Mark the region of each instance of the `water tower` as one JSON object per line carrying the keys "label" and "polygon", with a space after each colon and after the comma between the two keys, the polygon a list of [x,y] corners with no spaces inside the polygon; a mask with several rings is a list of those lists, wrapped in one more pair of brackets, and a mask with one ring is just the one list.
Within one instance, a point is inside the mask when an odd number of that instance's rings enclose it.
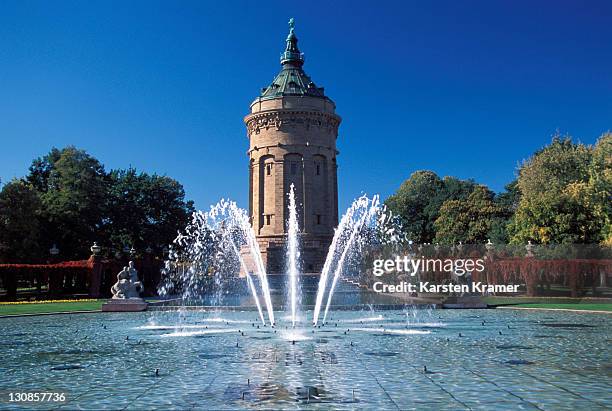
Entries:
{"label": "water tower", "polygon": [[337,158],[336,141],[341,118],[335,113],[335,104],[324,92],[323,87],[317,87],[303,69],[304,56],[298,48],[298,40],[294,30],[294,23],[292,18],[289,22],[290,30],[286,42],[286,47],[280,58],[281,69],[269,86],[262,89],[261,94],[250,104],[250,114],[244,118],[250,143],[248,152],[249,162],[249,209],[251,222],[257,238],[267,270],[271,273],[280,273],[285,271],[285,247],[287,227],[289,186],[294,183],[298,211],[302,252],[301,259],[302,271],[308,273],[320,273],[338,221]]}

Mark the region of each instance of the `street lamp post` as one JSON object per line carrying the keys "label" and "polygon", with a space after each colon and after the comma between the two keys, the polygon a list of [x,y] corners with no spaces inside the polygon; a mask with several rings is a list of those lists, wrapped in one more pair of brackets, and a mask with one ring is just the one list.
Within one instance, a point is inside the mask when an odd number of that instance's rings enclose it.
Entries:
{"label": "street lamp post", "polygon": [[528,240],[528,242],[525,248],[527,252],[526,257],[532,257],[534,256],[533,252],[534,246],[531,242],[531,240]]}
{"label": "street lamp post", "polygon": [[[494,242],[493,244],[490,239],[488,239],[486,245],[485,243],[486,255],[485,259],[486,258],[488,259],[488,263],[491,264],[493,260],[493,252],[495,248]],[[489,270],[486,270],[485,277],[486,275],[486,281],[488,285],[489,283]]]}
{"label": "street lamp post", "polygon": [[90,247],[90,251],[91,251],[93,256],[95,256],[99,255],[102,249],[97,243],[98,242],[94,242],[92,246]]}
{"label": "street lamp post", "polygon": [[60,251],[55,242],[49,250],[50,258],[50,263],[55,263],[57,259],[60,252]]}
{"label": "street lamp post", "polygon": [[55,257],[56,256],[58,255],[60,250],[58,248],[55,242],[49,250],[50,255]]}
{"label": "street lamp post", "polygon": [[90,276],[89,289],[89,293],[90,297],[94,298],[98,298],[100,295],[100,289],[102,281],[102,258],[101,254],[102,248],[95,241],[90,248],[91,254],[90,260],[92,263],[92,268]]}

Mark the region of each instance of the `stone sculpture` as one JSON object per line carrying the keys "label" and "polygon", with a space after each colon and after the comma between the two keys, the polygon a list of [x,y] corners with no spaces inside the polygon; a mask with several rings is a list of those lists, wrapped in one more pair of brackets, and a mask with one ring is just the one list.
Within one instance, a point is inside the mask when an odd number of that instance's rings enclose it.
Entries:
{"label": "stone sculpture", "polygon": [[111,291],[113,295],[112,299],[121,299],[140,298],[140,295],[143,291],[143,285],[138,279],[138,274],[135,268],[133,261],[130,261],[128,266],[124,267],[117,275],[117,282],[112,286]]}

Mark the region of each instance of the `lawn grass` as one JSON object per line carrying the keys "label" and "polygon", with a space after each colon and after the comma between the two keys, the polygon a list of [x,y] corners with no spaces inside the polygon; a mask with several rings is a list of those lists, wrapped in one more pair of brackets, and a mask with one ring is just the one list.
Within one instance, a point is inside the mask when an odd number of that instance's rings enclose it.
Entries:
{"label": "lawn grass", "polygon": [[590,297],[586,298],[556,297],[529,297],[523,296],[517,297],[495,296],[489,296],[482,299],[488,306],[522,308],[571,310],[598,311],[612,311],[612,299],[608,298],[594,298]]}
{"label": "lawn grass", "polygon": [[61,302],[12,304],[0,304],[0,316],[9,315],[40,314],[58,312],[93,311],[101,310],[101,306],[107,300],[83,301],[76,300],[73,302]]}
{"label": "lawn grass", "polygon": [[503,296],[489,296],[481,298],[483,302],[491,306],[515,305],[520,304],[522,305],[527,304],[567,304],[571,305],[582,304],[612,304],[612,299],[608,298],[594,298],[590,297],[586,298],[556,297],[546,297],[539,296],[535,297],[519,296],[515,297]]}
{"label": "lawn grass", "polygon": [[559,304],[552,303],[548,304],[548,303],[541,304],[535,303],[528,303],[526,304],[517,304],[516,307],[519,308],[532,308],[555,309],[578,310],[607,311],[612,312],[612,304],[608,303],[566,303],[557,303]]}

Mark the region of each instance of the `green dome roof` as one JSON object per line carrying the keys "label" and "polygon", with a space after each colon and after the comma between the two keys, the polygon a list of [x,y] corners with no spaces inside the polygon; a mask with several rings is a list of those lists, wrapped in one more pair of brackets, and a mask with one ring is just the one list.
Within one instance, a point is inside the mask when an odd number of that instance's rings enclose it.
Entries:
{"label": "green dome roof", "polygon": [[261,98],[273,98],[285,96],[310,96],[326,98],[324,94],[324,88],[316,86],[302,68],[304,61],[304,55],[299,50],[297,45],[298,41],[297,37],[294,32],[294,18],[289,19],[290,32],[286,40],[286,49],[281,55],[281,59],[282,69],[268,87],[262,89]]}

